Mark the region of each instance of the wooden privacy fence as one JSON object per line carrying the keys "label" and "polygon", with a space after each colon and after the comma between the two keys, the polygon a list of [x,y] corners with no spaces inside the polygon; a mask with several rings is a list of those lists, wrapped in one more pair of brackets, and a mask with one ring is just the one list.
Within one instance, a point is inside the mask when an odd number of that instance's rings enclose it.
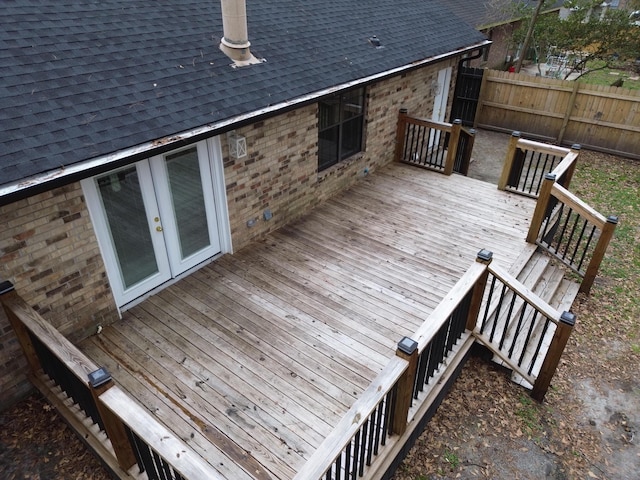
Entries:
{"label": "wooden privacy fence", "polygon": [[222,480],[219,474],[196,454],[186,444],[158,422],[145,410],[127,396],[111,379],[107,372],[96,365],[18,296],[10,282],[3,282],[0,286],[0,300],[19,341],[30,367],[30,376],[33,383],[51,402],[76,431],[82,432],[85,441],[105,462],[112,471],[121,478],[134,478],[154,480],[209,479]]}
{"label": "wooden privacy fence", "polygon": [[498,188],[538,199],[527,237],[528,243],[535,243],[563,263],[583,279],[580,286],[580,291],[588,294],[592,286],[607,248],[611,240],[618,221],[616,216],[605,217],[568,190],[570,185],[580,152],[580,145],[575,145],[570,149],[555,146],[520,138],[520,132],[514,132],[511,138]]}
{"label": "wooden privacy fence", "polygon": [[560,80],[517,73],[486,70],[483,77],[481,91],[474,126],[505,131],[518,130],[532,137],[562,145],[580,144],[586,148],[640,159],[637,147],[640,136],[640,91],[616,87],[591,85],[576,81]]}
{"label": "wooden privacy fence", "polygon": [[467,175],[469,167],[475,136],[475,130],[463,127],[461,120],[455,120],[453,124],[414,117],[409,116],[406,109],[400,109],[398,120],[395,157],[396,161],[407,163],[439,172],[449,176],[454,172]]}
{"label": "wooden privacy fence", "polygon": [[541,401],[545,395],[575,322],[575,316],[568,312],[558,312],[504,271],[491,265],[492,253],[481,249],[477,259],[411,338],[406,337],[399,342],[397,354],[363,393],[335,428],[297,474],[294,480],[354,480],[358,478],[381,478],[399,453],[416,437],[425,416],[438,401],[438,397],[475,340],[484,343],[533,385],[532,396]]}

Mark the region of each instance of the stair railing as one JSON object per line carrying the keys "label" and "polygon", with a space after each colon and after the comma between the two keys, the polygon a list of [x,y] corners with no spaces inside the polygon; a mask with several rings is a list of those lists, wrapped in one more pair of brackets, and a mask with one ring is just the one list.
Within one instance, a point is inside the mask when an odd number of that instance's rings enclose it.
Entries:
{"label": "stair railing", "polygon": [[583,278],[579,292],[589,294],[618,222],[618,217],[614,216],[605,217],[577,197],[558,182],[562,177],[555,172],[545,175],[527,237],[528,243],[535,243],[561,261],[573,271]]}
{"label": "stair railing", "polygon": [[[202,479],[222,480],[221,476],[189,447],[136,403],[113,382],[108,372],[94,363],[24,301],[15,291],[11,282],[5,281],[0,284],[0,300],[29,365],[31,381],[54,405],[60,413],[78,432],[82,431],[84,439],[105,462],[112,472],[121,478],[169,478],[177,480]],[[134,472],[136,463],[140,472]]]}
{"label": "stair railing", "polygon": [[475,130],[462,127],[462,120],[456,119],[453,123],[441,122],[409,116],[406,109],[401,109],[398,118],[395,155],[396,161],[406,163],[450,175],[454,172],[467,175],[470,163],[475,137]]}
{"label": "stair railing", "polygon": [[569,312],[560,312],[550,306],[536,294],[507,272],[497,266],[489,265],[488,276],[482,311],[474,328],[474,334],[477,340],[486,346],[506,364],[532,386],[532,397],[540,401],[544,398],[563,352],[575,322],[575,315]]}
{"label": "stair railing", "polygon": [[502,172],[498,182],[498,189],[510,191],[534,198],[538,197],[545,175],[555,170],[560,183],[568,189],[580,149],[580,145],[573,145],[571,149],[528,140],[521,138],[520,132],[514,131],[509,143]]}

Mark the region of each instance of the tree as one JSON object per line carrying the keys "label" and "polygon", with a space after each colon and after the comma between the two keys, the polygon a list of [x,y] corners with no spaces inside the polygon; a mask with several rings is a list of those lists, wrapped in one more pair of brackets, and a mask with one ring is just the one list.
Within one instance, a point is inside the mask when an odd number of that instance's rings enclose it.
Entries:
{"label": "tree", "polygon": [[553,15],[539,16],[535,22],[524,21],[522,26],[514,35],[514,40],[522,42],[526,35],[526,29],[532,24],[532,42],[538,52],[550,52],[554,50],[564,58],[570,60],[562,70],[564,78],[575,72],[586,73],[587,66],[599,61],[599,68],[609,68],[619,66],[620,61],[633,61],[640,57],[640,28],[633,23],[629,17],[629,11],[616,9],[600,10],[601,0],[571,0],[564,3],[571,13],[565,18]]}

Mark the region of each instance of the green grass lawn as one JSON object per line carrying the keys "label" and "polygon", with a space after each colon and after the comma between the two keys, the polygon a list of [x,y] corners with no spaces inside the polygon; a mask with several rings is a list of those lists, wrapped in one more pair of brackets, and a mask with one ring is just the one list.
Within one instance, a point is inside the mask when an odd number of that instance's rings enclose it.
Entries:
{"label": "green grass lawn", "polygon": [[624,83],[621,87],[640,91],[640,75],[634,71],[630,70],[605,68],[603,69],[597,69],[602,66],[602,62],[599,63],[593,62],[588,65],[592,70],[580,77],[580,81],[591,84],[600,85],[610,85],[617,80],[622,78]]}

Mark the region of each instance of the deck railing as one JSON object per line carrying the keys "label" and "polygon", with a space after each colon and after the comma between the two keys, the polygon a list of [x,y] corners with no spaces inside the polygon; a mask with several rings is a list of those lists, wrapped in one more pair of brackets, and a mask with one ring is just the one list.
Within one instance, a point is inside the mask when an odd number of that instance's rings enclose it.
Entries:
{"label": "deck railing", "polygon": [[536,207],[527,237],[528,243],[535,243],[561,261],[582,278],[580,292],[589,294],[603,258],[618,221],[616,216],[605,217],[568,190],[576,167],[581,147],[576,144],[570,149],[541,143],[520,138],[519,132],[514,132],[511,138],[502,174],[498,185],[499,189],[507,190],[537,199]]}
{"label": "deck railing", "polygon": [[580,150],[580,145],[574,145],[571,149],[523,139],[520,136],[520,132],[513,132],[508,147],[504,165],[498,184],[499,189],[512,191],[527,196],[537,198],[544,180],[545,175],[555,170],[559,170],[563,173],[558,175],[558,182],[568,189]]}
{"label": "deck railing", "polygon": [[220,475],[189,448],[186,444],[158,422],[145,410],[129,398],[113,381],[107,372],[96,365],[18,296],[10,282],[2,282],[0,286],[0,300],[29,364],[31,380],[73,426],[78,431],[83,431],[85,441],[100,455],[112,472],[121,478],[160,479],[166,480],[197,479],[221,479]]}
{"label": "deck railing", "polygon": [[406,109],[400,109],[398,120],[396,146],[396,161],[407,163],[450,175],[454,172],[466,175],[468,171],[475,137],[475,130],[463,127],[461,120],[455,120],[453,124],[414,117],[409,116]]}
{"label": "deck railing", "polygon": [[[331,433],[297,474],[294,480],[354,480],[358,478],[378,478],[384,474],[395,457],[416,434],[414,429],[436,401],[447,380],[462,360],[476,338],[495,350],[494,338],[505,337],[498,352],[533,384],[532,397],[543,400],[576,318],[570,313],[560,314],[510,276],[491,265],[492,253],[482,250],[474,263],[411,338],[404,338],[399,342],[397,354],[363,393]],[[521,369],[512,359],[511,338],[505,333],[520,338],[528,337],[528,342],[520,342],[520,346],[538,342],[537,338],[544,329],[544,342],[532,350],[538,371]],[[521,312],[529,313],[530,309],[541,313],[542,327],[536,325],[527,336],[532,320]],[[500,298],[497,309],[493,294],[499,290]],[[521,309],[516,313],[515,302],[506,298],[518,299]],[[486,342],[486,330],[491,331],[492,342]],[[503,315],[507,300],[509,314]]]}
{"label": "deck railing", "polygon": [[619,219],[615,216],[605,217],[558,183],[558,173],[546,174],[527,237],[528,242],[535,243],[560,260],[583,279],[579,291],[589,294]]}
{"label": "deck railing", "polygon": [[520,283],[517,279],[498,267],[490,266],[483,308],[474,332],[477,339],[488,347],[505,363],[533,387],[532,396],[538,400],[542,400],[549,386],[551,379],[575,322],[575,315],[569,312],[560,312],[551,307],[537,295]]}

